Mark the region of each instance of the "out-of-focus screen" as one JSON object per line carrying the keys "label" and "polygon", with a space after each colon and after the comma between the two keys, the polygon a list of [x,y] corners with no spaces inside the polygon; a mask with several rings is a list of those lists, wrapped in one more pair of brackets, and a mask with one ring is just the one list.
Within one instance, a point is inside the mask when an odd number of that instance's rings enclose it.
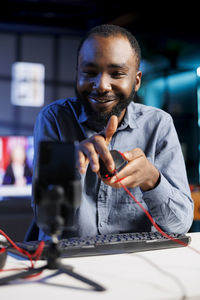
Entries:
{"label": "out-of-focus screen", "polygon": [[32,192],[32,175],[33,149],[33,136],[0,136],[0,200],[7,198],[14,197],[30,197]]}

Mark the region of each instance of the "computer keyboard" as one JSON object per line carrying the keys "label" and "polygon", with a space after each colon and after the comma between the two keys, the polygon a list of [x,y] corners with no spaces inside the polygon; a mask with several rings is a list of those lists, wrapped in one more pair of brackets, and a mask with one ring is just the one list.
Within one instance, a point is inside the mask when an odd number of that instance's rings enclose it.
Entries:
{"label": "computer keyboard", "polygon": [[[90,256],[103,255],[114,254],[129,253],[145,251],[163,249],[174,248],[183,246],[170,239],[163,237],[160,233],[156,232],[155,233],[149,232],[145,232],[141,233],[130,233],[98,235],[93,237],[79,238],[75,238],[63,239],[59,241],[58,247],[60,251],[62,257],[73,257]],[[32,242],[18,242],[17,245],[22,248],[32,253],[37,249],[39,243],[37,240]],[[190,242],[192,238],[186,235],[169,233],[173,238],[183,242],[187,246]],[[48,248],[49,242],[46,242],[43,252],[40,259],[46,259],[48,255]],[[9,251],[16,253],[16,249],[10,248]]]}

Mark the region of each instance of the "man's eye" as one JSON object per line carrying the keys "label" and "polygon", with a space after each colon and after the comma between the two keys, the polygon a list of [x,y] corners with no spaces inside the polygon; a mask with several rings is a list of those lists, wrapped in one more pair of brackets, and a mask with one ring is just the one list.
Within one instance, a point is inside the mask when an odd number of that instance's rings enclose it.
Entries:
{"label": "man's eye", "polygon": [[125,76],[126,74],[124,72],[120,72],[116,71],[117,72],[112,72],[111,75],[113,78],[121,78]]}
{"label": "man's eye", "polygon": [[82,74],[89,77],[93,77],[97,75],[98,74],[94,71],[90,70],[86,71],[81,72],[84,73]]}

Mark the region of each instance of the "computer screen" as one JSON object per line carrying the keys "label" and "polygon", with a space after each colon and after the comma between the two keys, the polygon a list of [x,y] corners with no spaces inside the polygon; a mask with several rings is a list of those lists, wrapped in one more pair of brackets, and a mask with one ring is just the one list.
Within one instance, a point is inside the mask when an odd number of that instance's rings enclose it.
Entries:
{"label": "computer screen", "polygon": [[33,136],[0,136],[0,200],[5,198],[16,197],[31,197],[32,187],[32,175],[33,149]]}

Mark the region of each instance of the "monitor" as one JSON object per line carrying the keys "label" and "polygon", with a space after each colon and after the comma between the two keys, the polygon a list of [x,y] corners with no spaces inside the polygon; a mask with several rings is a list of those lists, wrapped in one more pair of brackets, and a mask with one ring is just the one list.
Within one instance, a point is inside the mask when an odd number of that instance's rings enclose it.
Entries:
{"label": "monitor", "polygon": [[7,198],[16,197],[30,197],[32,193],[32,171],[33,153],[34,155],[33,146],[33,136],[0,136],[0,200]]}

